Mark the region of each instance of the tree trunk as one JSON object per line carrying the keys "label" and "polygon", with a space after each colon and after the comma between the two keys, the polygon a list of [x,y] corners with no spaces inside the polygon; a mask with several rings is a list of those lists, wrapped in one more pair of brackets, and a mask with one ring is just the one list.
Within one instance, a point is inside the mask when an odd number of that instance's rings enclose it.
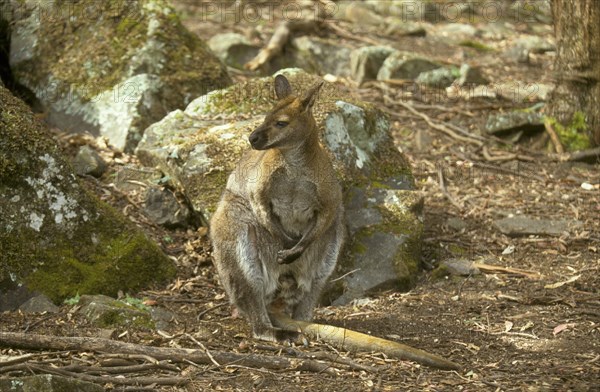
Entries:
{"label": "tree trunk", "polygon": [[584,112],[588,135],[596,145],[600,145],[600,0],[552,0],[552,10],[554,18],[557,53],[555,64],[555,72],[557,76],[557,85],[550,102],[548,114],[557,119],[563,126],[571,123],[576,112]]}

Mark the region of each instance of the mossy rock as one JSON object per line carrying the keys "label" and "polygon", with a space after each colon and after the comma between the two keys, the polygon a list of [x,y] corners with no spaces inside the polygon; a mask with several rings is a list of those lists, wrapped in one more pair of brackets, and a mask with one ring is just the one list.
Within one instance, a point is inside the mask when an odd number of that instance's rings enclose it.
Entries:
{"label": "mossy rock", "polygon": [[83,295],[80,299],[78,304],[82,307],[77,311],[84,315],[91,324],[100,328],[133,327],[138,329],[151,330],[155,329],[155,324],[148,309],[144,309],[134,306],[123,301],[114,299],[110,297],[102,295]]}
{"label": "mossy rock", "polygon": [[101,392],[105,391],[103,386],[93,383],[66,377],[49,374],[41,374],[31,376],[0,379],[0,391],[21,392]]}
{"label": "mossy rock", "polygon": [[[393,286],[397,288],[408,288],[413,282],[420,263],[421,224],[419,208],[413,209],[414,182],[410,168],[405,158],[394,145],[389,133],[389,123],[385,115],[373,105],[361,101],[331,83],[325,83],[321,89],[313,111],[324,145],[330,153],[339,178],[346,193],[347,224],[357,229],[352,234],[361,235],[359,231],[364,230],[393,237],[393,256],[388,262],[397,265],[390,267],[402,277],[395,280]],[[141,162],[152,167],[157,166],[182,186],[195,208],[208,219],[215,209],[230,174],[244,151],[249,148],[247,137],[261,122],[276,101],[273,89],[273,77],[255,79],[208,94],[195,100],[183,111],[172,112],[164,119],[148,128],[136,151]],[[322,79],[298,69],[280,70],[289,80],[294,91],[304,91]],[[350,261],[340,263],[340,274],[360,261],[353,250],[354,238],[348,243],[349,253],[343,258]],[[367,201],[352,204],[350,193],[356,190],[361,191]],[[380,221],[370,219],[359,212],[365,209],[381,216]],[[359,221],[351,221],[355,215]]]}
{"label": "mossy rock", "polygon": [[46,130],[24,103],[13,96],[7,89],[0,87],[0,195],[0,207],[0,282],[7,281],[26,286],[29,291],[40,291],[57,303],[76,294],[93,293],[116,295],[119,290],[134,291],[157,282],[162,282],[174,276],[175,268],[158,247],[114,209],[98,200],[80,185],[70,166]]}
{"label": "mossy rock", "polygon": [[32,91],[48,114],[48,120],[59,128],[81,131],[88,130],[105,135],[116,148],[132,150],[146,127],[173,110],[184,107],[193,99],[209,91],[229,85],[231,81],[225,68],[202,41],[184,28],[174,10],[166,0],[130,1],[109,1],[101,2],[89,0],[73,2],[55,0],[47,2],[13,2],[14,7],[19,7],[18,18],[13,21],[10,60],[12,72],[18,82]]}

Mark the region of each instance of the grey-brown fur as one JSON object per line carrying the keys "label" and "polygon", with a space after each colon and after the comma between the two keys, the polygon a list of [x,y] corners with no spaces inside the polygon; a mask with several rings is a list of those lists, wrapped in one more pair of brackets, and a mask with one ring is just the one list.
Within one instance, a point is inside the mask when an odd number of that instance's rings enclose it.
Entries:
{"label": "grey-brown fur", "polygon": [[275,89],[280,101],[249,138],[253,148],[244,154],[237,167],[230,176],[221,201],[211,221],[211,236],[214,248],[214,260],[223,285],[231,301],[251,323],[255,337],[272,341],[295,339],[297,335],[274,327],[268,313],[269,306],[274,302],[281,302],[294,319],[309,320],[323,287],[335,266],[345,236],[341,190],[327,154],[319,144],[317,129],[311,110],[320,86],[316,86],[300,97],[293,96],[286,78],[278,75],[275,82]]}

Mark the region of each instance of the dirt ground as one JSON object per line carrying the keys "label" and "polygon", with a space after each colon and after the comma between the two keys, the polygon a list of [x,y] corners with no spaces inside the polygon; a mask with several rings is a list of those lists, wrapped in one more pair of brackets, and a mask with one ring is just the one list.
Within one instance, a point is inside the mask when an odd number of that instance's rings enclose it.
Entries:
{"label": "dirt ground", "polygon": [[[275,371],[234,365],[180,365],[179,371],[156,370],[141,374],[148,376],[183,376],[191,380],[186,386],[153,386],[128,390],[108,382],[108,390],[196,391],[201,390],[432,391],[600,391],[600,189],[584,190],[581,183],[600,184],[600,165],[562,162],[555,155],[532,148],[540,134],[513,146],[486,140],[486,151],[440,133],[394,102],[407,100],[406,91],[373,83],[359,87],[348,81],[338,82],[393,113],[391,117],[396,144],[412,162],[418,187],[425,197],[425,237],[422,274],[416,286],[409,292],[386,292],[344,307],[320,307],[316,312],[317,321],[384,337],[446,357],[464,366],[462,371],[440,371],[406,361],[391,360],[380,353],[362,354],[342,352],[320,342],[311,342],[309,347],[285,348],[252,340],[248,324],[233,316],[211,262],[210,249],[206,228],[170,231],[155,226],[142,214],[140,192],[118,193],[110,185],[112,177],[106,174],[100,181],[84,180],[100,197],[120,209],[158,241],[180,268],[177,281],[133,295],[174,312],[175,327],[164,332],[131,329],[111,331],[121,341],[168,347],[198,347],[199,340],[207,349],[292,357],[301,353],[318,356],[323,353],[350,359],[356,364],[373,366],[372,370],[362,370],[330,361],[332,372]],[[409,49],[451,63],[479,65],[493,83],[520,81],[533,84],[552,82],[553,53],[534,55],[528,64],[516,64],[500,56],[498,51],[486,52],[418,37],[403,37],[400,41],[360,31],[360,35],[402,49]],[[412,96],[416,109],[435,121],[453,124],[477,134],[489,114],[533,106],[534,102],[520,102],[498,99],[451,100],[440,94]],[[105,333],[90,325],[66,304],[57,315],[26,315],[15,311],[1,314],[0,330],[73,336],[99,336]],[[579,220],[582,226],[558,237],[539,236],[507,237],[492,225],[493,220],[513,213],[549,219]],[[183,1],[176,3],[187,27],[205,39],[219,31],[246,31],[254,26],[248,23],[222,23],[201,21],[197,8]],[[468,276],[447,275],[438,267],[442,261],[456,257],[506,268]],[[46,353],[47,361],[58,364],[79,363],[93,365],[99,360],[90,353]],[[115,173],[122,165],[137,163],[134,157],[99,148]],[[515,35],[526,33],[552,37],[552,26],[544,25],[534,31],[528,23],[514,23]],[[80,138],[58,135],[68,153],[81,143]],[[354,47],[366,44],[339,37],[330,30],[319,33]],[[263,44],[275,27],[277,20],[265,22],[259,41]],[[520,154],[519,158],[500,160],[489,159],[513,153]],[[348,22],[335,22],[350,33],[354,27]],[[239,80],[253,76],[239,71],[234,77]],[[502,41],[482,42],[502,48]],[[445,180],[445,190],[439,184],[440,171]]]}

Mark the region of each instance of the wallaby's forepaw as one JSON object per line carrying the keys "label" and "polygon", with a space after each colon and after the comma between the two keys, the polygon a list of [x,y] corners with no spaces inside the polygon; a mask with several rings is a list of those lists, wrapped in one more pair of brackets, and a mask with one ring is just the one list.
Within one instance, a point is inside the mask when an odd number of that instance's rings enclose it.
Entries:
{"label": "wallaby's forepaw", "polygon": [[302,252],[291,249],[287,249],[285,250],[281,250],[277,252],[277,263],[282,264],[289,264],[293,262],[299,258],[301,256]]}

